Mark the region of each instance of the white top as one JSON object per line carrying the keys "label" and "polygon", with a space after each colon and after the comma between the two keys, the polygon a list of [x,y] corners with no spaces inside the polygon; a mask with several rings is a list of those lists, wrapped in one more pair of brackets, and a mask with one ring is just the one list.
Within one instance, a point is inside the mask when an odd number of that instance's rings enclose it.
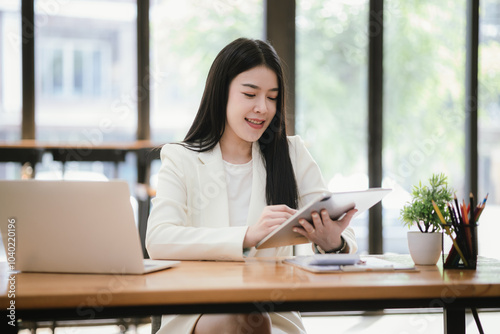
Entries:
{"label": "white top", "polygon": [[253,167],[252,160],[244,164],[234,164],[224,161],[228,197],[229,211],[229,220],[230,226],[246,226],[251,195],[252,183],[252,171]]}

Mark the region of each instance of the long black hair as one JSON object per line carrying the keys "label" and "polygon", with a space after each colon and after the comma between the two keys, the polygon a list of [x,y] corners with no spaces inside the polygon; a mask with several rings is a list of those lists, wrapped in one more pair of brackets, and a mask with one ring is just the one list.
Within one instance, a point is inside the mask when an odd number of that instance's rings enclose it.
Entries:
{"label": "long black hair", "polygon": [[298,190],[290,158],[286,129],[285,104],[285,84],[282,66],[278,55],[271,45],[263,41],[244,38],[239,38],[222,49],[215,59],[210,69],[201,102],[196,117],[183,142],[186,147],[192,150],[201,152],[213,149],[217,144],[224,133],[227,115],[226,111],[230,84],[237,75],[258,66],[264,65],[273,71],[277,77],[279,90],[276,103],[276,113],[268,127],[259,140],[260,149],[265,162],[266,172],[266,200],[268,205],[285,204],[292,208],[297,208],[298,202]]}

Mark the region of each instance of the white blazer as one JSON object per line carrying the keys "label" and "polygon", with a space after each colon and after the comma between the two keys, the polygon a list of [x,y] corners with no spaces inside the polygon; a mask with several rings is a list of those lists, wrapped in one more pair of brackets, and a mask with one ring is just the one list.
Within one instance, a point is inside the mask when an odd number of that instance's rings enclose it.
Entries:
{"label": "white blazer", "polygon": [[[251,199],[248,213],[247,226],[237,227],[230,226],[225,171],[220,146],[216,145],[213,150],[206,152],[195,152],[177,144],[166,144],[161,151],[162,164],[158,177],[157,195],[152,201],[152,210],[148,220],[146,239],[146,246],[151,259],[194,260],[219,260],[242,261],[247,256],[261,257],[274,256],[292,256],[293,247],[289,246],[259,250],[252,248],[245,256],[243,252],[243,242],[247,228],[257,222],[266,204],[265,188],[266,184],[266,171],[258,143],[254,143],[252,149],[253,166]],[[328,190],[319,169],[299,136],[288,137],[290,155],[298,188],[299,207],[305,204],[318,194]],[[199,315],[163,316],[160,333],[191,333]],[[305,333],[298,313],[294,312],[270,313],[274,331],[276,325],[287,333]],[[352,228],[348,227],[342,234],[352,253],[356,252],[357,246]]]}

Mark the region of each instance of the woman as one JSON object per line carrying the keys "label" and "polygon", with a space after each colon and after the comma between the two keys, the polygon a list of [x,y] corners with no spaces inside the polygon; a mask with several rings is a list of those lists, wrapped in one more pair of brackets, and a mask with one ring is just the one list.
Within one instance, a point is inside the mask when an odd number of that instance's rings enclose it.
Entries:
{"label": "woman", "polygon": [[[299,137],[287,137],[285,122],[285,85],[280,60],[273,47],[263,41],[240,38],[227,45],[217,56],[210,70],[198,112],[186,137],[181,144],[166,144],[161,151],[162,165],[159,173],[157,195],[153,200],[153,208],[149,218],[146,243],[149,254],[154,259],[205,260],[231,260],[242,261],[246,257],[275,256],[292,256],[292,246],[258,250],[254,246],[263,238],[296,212],[296,209],[327,189],[319,169]],[[237,328],[252,326],[255,333],[305,333],[299,314],[295,312],[261,314],[260,319],[249,319],[247,315],[213,315],[163,316],[160,333],[235,333]],[[340,221],[332,221],[325,211],[315,215],[312,222],[301,220],[302,227],[296,230],[311,241],[316,252],[356,252],[357,246],[352,229],[348,225],[356,210],[351,210]]]}

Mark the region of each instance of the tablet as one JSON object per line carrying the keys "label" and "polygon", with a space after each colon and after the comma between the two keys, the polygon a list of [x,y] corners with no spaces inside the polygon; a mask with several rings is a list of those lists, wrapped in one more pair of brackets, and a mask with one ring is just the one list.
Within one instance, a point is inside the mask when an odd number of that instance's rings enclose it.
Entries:
{"label": "tablet", "polygon": [[290,245],[301,244],[311,242],[300,234],[292,231],[294,227],[301,227],[299,220],[303,218],[312,223],[311,214],[325,209],[329,212],[331,219],[336,220],[340,219],[346,212],[354,208],[358,210],[353,217],[354,218],[382,200],[392,190],[383,188],[372,188],[365,190],[333,193],[327,192],[321,194],[298,211],[296,213],[263,239],[256,245],[257,249],[269,248]]}

